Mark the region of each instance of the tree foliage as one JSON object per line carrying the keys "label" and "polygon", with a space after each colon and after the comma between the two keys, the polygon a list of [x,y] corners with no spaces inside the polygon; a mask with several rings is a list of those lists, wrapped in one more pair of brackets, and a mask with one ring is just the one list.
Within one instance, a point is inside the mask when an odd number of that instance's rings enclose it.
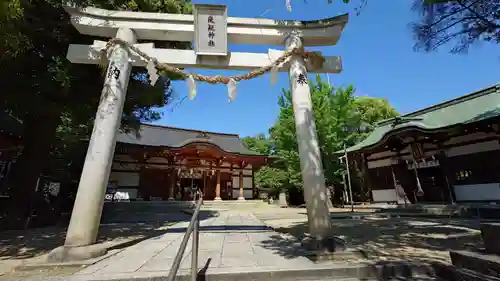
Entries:
{"label": "tree foliage", "polygon": [[[353,145],[363,139],[376,122],[399,115],[385,99],[366,97],[356,97],[354,86],[342,87],[334,87],[322,80],[318,74],[315,81],[310,82],[314,114],[326,181],[330,184],[341,182],[341,174],[344,168],[338,161],[338,151],[342,150],[344,145],[348,146]],[[248,137],[244,139],[249,148],[260,153],[267,153],[275,159],[271,164],[260,169],[255,176],[257,186],[276,189],[302,189],[302,183],[298,147],[296,139],[291,91],[283,89],[278,102],[280,109],[277,120],[269,132],[268,138],[261,134],[254,137]]]}
{"label": "tree foliage", "polygon": [[413,24],[413,31],[417,42],[415,47],[427,51],[434,50],[450,42],[456,43],[450,50],[455,53],[465,52],[473,44],[480,41],[500,43],[500,1],[496,0],[416,0],[414,6],[414,10],[418,12],[420,16],[419,20]]}
{"label": "tree foliage", "polygon": [[[16,208],[22,210],[19,216],[26,216],[29,211],[30,198],[38,177],[46,168],[52,155],[62,154],[54,148],[68,150],[69,143],[87,138],[90,131],[102,90],[103,80],[102,71],[96,66],[71,64],[66,58],[68,44],[92,44],[93,40],[98,38],[82,35],[72,26],[69,15],[65,11],[63,5],[92,6],[109,9],[154,12],[191,13],[191,4],[189,0],[74,0],[70,1],[50,0],[0,0],[0,79],[4,88],[0,97],[0,109],[20,119],[24,126],[23,142],[24,148],[11,173],[10,181],[11,201]],[[156,120],[161,117],[161,112],[156,109],[163,106],[173,98],[169,78],[162,79],[153,87],[149,85],[144,69],[134,67],[130,81],[122,121],[122,129],[127,130],[137,129],[140,122]],[[155,42],[157,46],[175,48],[190,48],[190,43],[176,42]],[[60,141],[67,142],[62,147]]]}

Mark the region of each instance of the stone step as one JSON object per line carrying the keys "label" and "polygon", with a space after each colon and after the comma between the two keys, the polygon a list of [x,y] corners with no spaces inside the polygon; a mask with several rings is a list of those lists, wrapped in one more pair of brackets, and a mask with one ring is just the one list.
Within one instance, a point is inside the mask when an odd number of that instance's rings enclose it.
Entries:
{"label": "stone step", "polygon": [[455,275],[453,279],[449,279],[450,281],[454,280],[463,281],[500,281],[500,278],[498,278],[491,276],[486,275],[466,269],[458,269],[455,271]]}
{"label": "stone step", "polygon": [[455,217],[472,218],[496,219],[500,219],[500,208],[496,206],[483,206],[479,207],[469,206],[455,205],[435,206],[428,206],[410,205],[405,207],[387,208],[382,208],[375,213],[390,213],[395,214],[399,213],[406,214],[421,214],[434,215]]}
{"label": "stone step", "polygon": [[500,208],[496,207],[484,207],[482,208],[478,208],[477,211],[478,213],[478,217],[486,219],[500,219]]}
{"label": "stone step", "polygon": [[[183,221],[189,221],[191,216],[190,211],[192,211],[192,203],[187,201],[177,203],[165,202],[151,202],[121,202],[105,203],[101,219],[101,223],[105,224],[114,223],[129,223],[133,222],[148,223],[161,223]],[[203,220],[207,218],[215,216],[220,210],[201,209],[200,218]]]}
{"label": "stone step", "polygon": [[440,280],[457,281],[500,281],[500,279],[476,272],[468,269],[455,267],[451,265],[439,262],[434,264],[436,271],[436,275],[442,279]]}
{"label": "stone step", "polygon": [[[313,281],[317,280],[346,281],[397,280],[420,281],[444,281],[435,276],[432,266],[424,264],[401,262],[395,262],[393,263],[367,264],[353,264],[341,263],[295,269],[274,267],[243,268],[239,267],[216,268],[200,269],[197,280],[212,281],[253,281],[257,280],[262,281],[301,281],[306,280]],[[149,280],[162,281],[167,280],[168,271],[154,272],[141,272],[137,271],[132,274],[109,275],[97,275],[77,274],[64,279],[67,281],[102,281],[106,280],[121,281],[144,281]],[[178,273],[176,280],[181,281],[186,281],[190,280],[190,271],[181,269]]]}
{"label": "stone step", "polygon": [[444,215],[450,215],[455,214],[457,210],[449,206],[435,206],[437,207],[428,206],[411,205],[404,207],[386,208],[382,208],[377,212],[388,213],[404,213],[408,214],[413,213],[423,214]]}
{"label": "stone step", "polygon": [[103,216],[101,220],[101,224],[127,223],[158,223],[163,222],[168,223],[166,222],[188,221],[190,216],[186,214],[173,214],[161,213],[159,214],[119,214],[109,215]]}
{"label": "stone step", "polygon": [[[136,201],[132,202],[107,202],[104,204],[101,223],[113,223],[146,222],[161,222],[185,220],[184,214],[192,212],[195,204],[191,201]],[[201,216],[206,217],[215,216],[218,212],[236,209],[259,208],[264,208],[270,205],[260,200],[250,200],[248,201],[223,201],[219,202],[213,201],[205,201],[201,208]]]}
{"label": "stone step", "polygon": [[473,271],[482,274],[495,277],[500,278],[500,256],[491,254],[487,254],[478,252],[466,251],[451,251],[450,255],[453,265],[458,269],[465,269]]}
{"label": "stone step", "polygon": [[485,248],[486,248],[486,252],[495,254],[500,255],[500,223],[481,223],[481,233]]}
{"label": "stone step", "polygon": [[172,210],[177,210],[180,208],[190,208],[193,206],[192,202],[184,201],[174,202],[162,201],[158,202],[152,201],[143,201],[139,202],[108,202],[104,204],[103,212],[109,211],[112,212],[126,211],[130,212],[134,211],[141,212],[149,212],[147,211],[156,212],[169,212]]}
{"label": "stone step", "polygon": [[203,202],[205,203],[203,204],[210,205],[212,204],[217,205],[226,205],[224,204],[233,205],[243,205],[262,204],[269,204],[261,200],[246,200],[242,201],[234,200],[230,200],[216,201],[208,200]]}

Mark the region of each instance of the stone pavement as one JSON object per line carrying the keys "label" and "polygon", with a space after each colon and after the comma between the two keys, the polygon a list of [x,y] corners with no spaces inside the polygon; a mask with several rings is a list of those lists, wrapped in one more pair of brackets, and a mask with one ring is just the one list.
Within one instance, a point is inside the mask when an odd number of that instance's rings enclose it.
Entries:
{"label": "stone pavement", "polygon": [[[249,272],[260,271],[323,268],[326,266],[316,264],[307,258],[298,254],[294,245],[285,242],[286,238],[266,226],[255,215],[247,211],[229,211],[221,213],[216,217],[201,221],[199,248],[199,270],[205,267],[208,274]],[[127,280],[127,277],[146,278],[153,276],[167,276],[178,250],[188,222],[183,222],[171,226],[166,233],[160,236],[143,241],[124,250],[119,253],[104,260],[81,270],[65,280],[99,280],[120,279]],[[189,242],[180,267],[179,274],[189,274],[191,258],[191,240]]]}

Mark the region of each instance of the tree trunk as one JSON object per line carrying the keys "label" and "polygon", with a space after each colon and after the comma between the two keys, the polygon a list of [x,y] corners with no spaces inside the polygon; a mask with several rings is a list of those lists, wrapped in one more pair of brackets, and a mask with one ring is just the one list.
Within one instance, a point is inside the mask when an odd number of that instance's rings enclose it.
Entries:
{"label": "tree trunk", "polygon": [[21,154],[12,168],[9,184],[10,198],[10,203],[7,212],[8,228],[13,228],[18,229],[24,227],[26,220],[30,217],[35,199],[36,184],[40,175],[46,167],[50,153],[52,144],[55,138],[56,130],[60,120],[61,109],[55,109],[48,110],[44,108],[40,108],[33,112],[29,112],[25,117],[23,121],[23,149]]}

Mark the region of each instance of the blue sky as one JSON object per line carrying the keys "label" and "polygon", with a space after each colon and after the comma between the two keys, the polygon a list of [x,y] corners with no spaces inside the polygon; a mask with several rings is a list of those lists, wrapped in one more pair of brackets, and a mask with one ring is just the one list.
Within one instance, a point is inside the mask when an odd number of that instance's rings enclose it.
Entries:
{"label": "blue sky", "polygon": [[[327,0],[291,0],[293,12],[288,12],[285,6],[285,0],[213,0],[204,1],[198,0],[194,3],[228,4],[228,15],[234,17],[262,17],[276,19],[312,20],[330,17],[347,12],[351,12],[350,19],[337,46],[317,48],[325,55],[342,55],[344,69],[342,73],[329,75],[331,83],[337,86],[354,85],[357,90],[357,95],[363,95],[386,98],[400,113],[406,113],[472,92],[491,85],[500,82],[500,52],[497,44],[480,44],[475,46],[465,55],[449,54],[447,46],[434,53],[415,52],[412,47],[414,43],[409,25],[416,15],[410,10],[413,0],[370,0],[360,15],[356,15],[353,11],[359,4],[359,0],[347,5],[341,0],[334,0],[332,4],[327,4]],[[281,93],[281,89],[289,87],[287,73],[280,73],[278,82],[275,86],[270,85],[269,75],[239,83],[237,99],[231,104],[228,103],[226,86],[198,83],[198,93],[194,101],[186,100],[164,109],[163,119],[154,124],[229,133],[238,133],[241,137],[261,133],[265,133],[274,122],[278,113],[277,98]],[[230,51],[267,53],[268,48],[282,48],[282,46],[240,45],[229,45]],[[233,75],[238,72],[233,71],[192,69],[188,71],[206,75]],[[174,82],[174,89],[177,100],[187,95],[187,89],[184,81]]]}

